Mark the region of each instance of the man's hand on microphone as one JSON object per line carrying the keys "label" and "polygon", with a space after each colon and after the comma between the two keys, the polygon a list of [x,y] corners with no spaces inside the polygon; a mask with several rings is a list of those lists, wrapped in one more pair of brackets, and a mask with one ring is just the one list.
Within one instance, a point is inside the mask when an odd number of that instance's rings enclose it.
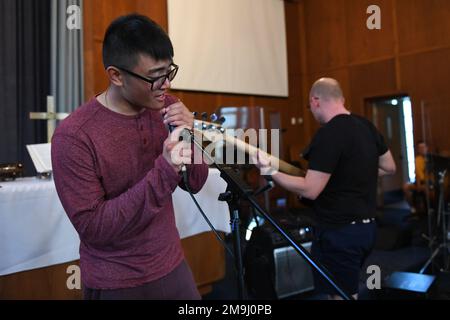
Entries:
{"label": "man's hand on microphone", "polygon": [[183,130],[188,129],[188,126],[179,126],[172,132],[164,142],[163,147],[163,156],[168,163],[173,167],[176,172],[178,172],[182,169],[183,165],[191,164],[192,153],[190,140],[186,141],[184,140],[180,141],[180,137]]}
{"label": "man's hand on microphone", "polygon": [[194,116],[185,105],[180,101],[178,101],[165,108],[161,108],[161,113],[164,117],[164,124],[169,125],[176,127],[182,126],[186,126],[190,129],[194,128],[193,127],[194,121]]}

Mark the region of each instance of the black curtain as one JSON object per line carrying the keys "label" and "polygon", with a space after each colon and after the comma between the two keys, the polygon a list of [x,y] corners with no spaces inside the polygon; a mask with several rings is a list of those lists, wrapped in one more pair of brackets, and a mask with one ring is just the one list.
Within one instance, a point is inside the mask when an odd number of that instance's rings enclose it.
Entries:
{"label": "black curtain", "polygon": [[29,120],[29,112],[39,112],[46,111],[46,98],[50,91],[50,0],[0,0],[0,163],[19,162],[23,163],[25,168],[25,175],[35,175],[36,173],[30,157],[26,149],[26,144],[47,143],[46,120]]}

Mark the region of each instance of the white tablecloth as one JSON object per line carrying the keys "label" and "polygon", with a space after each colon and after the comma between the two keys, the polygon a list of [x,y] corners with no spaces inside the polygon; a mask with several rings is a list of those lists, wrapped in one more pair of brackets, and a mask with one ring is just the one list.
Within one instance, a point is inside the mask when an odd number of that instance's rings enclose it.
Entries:
{"label": "white tablecloth", "polygon": [[[9,182],[0,182],[0,275],[4,275],[71,261],[79,259],[79,237],[64,211],[57,195],[53,180],[41,180],[34,178],[24,178]],[[220,193],[225,191],[226,185],[217,169],[210,169],[209,176],[202,190],[195,196],[216,229],[230,233],[228,205],[217,200]],[[174,208],[177,227],[181,238],[187,237],[210,230],[206,223],[187,192],[177,188],[173,195]]]}
{"label": "white tablecloth", "polygon": [[[201,190],[194,196],[213,225],[216,229],[227,233],[231,232],[230,225],[230,218],[228,206],[226,202],[218,201],[219,194],[225,192],[227,185],[225,181],[220,176],[219,170],[215,169],[210,169],[207,181]],[[207,231],[210,231],[210,228],[197,208],[189,193],[178,187],[173,194],[173,203],[177,227],[181,238],[187,237]]]}

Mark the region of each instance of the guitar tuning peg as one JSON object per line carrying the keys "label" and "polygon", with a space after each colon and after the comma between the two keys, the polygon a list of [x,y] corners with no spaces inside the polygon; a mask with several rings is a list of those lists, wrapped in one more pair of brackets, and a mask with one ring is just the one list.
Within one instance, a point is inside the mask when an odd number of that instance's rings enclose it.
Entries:
{"label": "guitar tuning peg", "polygon": [[196,117],[198,113],[196,111],[192,112],[192,113],[195,119],[195,117]]}
{"label": "guitar tuning peg", "polygon": [[212,122],[213,122],[217,121],[218,117],[214,112],[213,114],[211,114],[210,118]]}
{"label": "guitar tuning peg", "polygon": [[225,128],[221,127],[219,127],[219,131],[222,133],[225,133]]}
{"label": "guitar tuning peg", "polygon": [[218,123],[220,123],[222,125],[226,120],[227,119],[223,116],[222,116],[218,119]]}
{"label": "guitar tuning peg", "polygon": [[208,114],[205,112],[204,111],[201,115],[203,121],[207,120]]}

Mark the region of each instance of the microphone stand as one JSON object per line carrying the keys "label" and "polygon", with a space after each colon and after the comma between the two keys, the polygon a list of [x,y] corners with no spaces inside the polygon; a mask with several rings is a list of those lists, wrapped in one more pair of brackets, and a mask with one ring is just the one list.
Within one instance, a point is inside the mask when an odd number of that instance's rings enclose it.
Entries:
{"label": "microphone stand", "polygon": [[324,279],[331,285],[344,300],[354,300],[352,296],[347,293],[337,285],[334,278],[324,266],[314,260],[308,251],[302,246],[297,244],[287,233],[259,204],[256,199],[253,191],[237,173],[229,166],[217,164],[212,157],[204,149],[201,143],[196,140],[195,134],[192,134],[192,141],[202,152],[215,167],[221,172],[221,176],[227,183],[227,191],[219,196],[219,200],[223,201],[227,201],[230,209],[232,230],[234,235],[235,264],[238,271],[238,291],[240,300],[244,298],[244,284],[242,259],[240,243],[239,224],[239,213],[238,208],[240,199],[247,200],[255,210],[259,212],[288,242]]}
{"label": "microphone stand", "polygon": [[[219,195],[218,201],[226,201],[228,205],[230,213],[230,222],[233,239],[233,243],[235,266],[237,273],[237,283],[239,300],[243,300],[246,299],[244,280],[244,272],[243,267],[241,247],[240,220],[239,211],[240,195],[236,188],[227,180],[232,177],[234,170],[229,167],[215,164],[215,167],[219,169],[221,173],[221,177],[227,182],[227,188],[225,192]],[[253,191],[249,186],[242,181],[241,191],[249,194]]]}

